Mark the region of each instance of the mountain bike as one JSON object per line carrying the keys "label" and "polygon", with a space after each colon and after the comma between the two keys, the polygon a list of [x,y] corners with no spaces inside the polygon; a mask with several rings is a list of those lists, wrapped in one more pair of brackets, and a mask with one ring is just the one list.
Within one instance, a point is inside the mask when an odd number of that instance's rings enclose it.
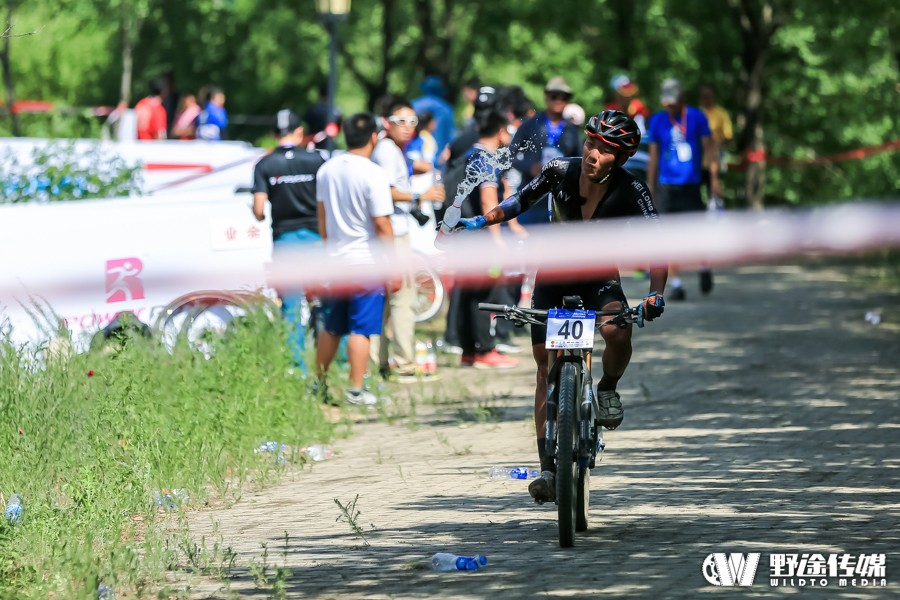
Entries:
{"label": "mountain bike", "polygon": [[[602,427],[595,421],[599,410],[593,387],[589,358],[592,352],[595,330],[610,324],[622,327],[635,323],[642,325],[639,307],[608,311],[584,311],[582,299],[577,296],[566,296],[560,309],[543,310],[485,303],[479,303],[479,309],[495,313],[495,317],[507,319],[519,327],[527,324],[547,325],[546,348],[557,353],[551,355],[552,364],[548,373],[547,389],[546,452],[556,462],[556,502],[558,506],[559,541],[561,548],[574,546],[575,532],[587,530],[590,486],[590,469],[595,467],[598,452],[603,450]],[[597,317],[609,317],[599,322]]]}

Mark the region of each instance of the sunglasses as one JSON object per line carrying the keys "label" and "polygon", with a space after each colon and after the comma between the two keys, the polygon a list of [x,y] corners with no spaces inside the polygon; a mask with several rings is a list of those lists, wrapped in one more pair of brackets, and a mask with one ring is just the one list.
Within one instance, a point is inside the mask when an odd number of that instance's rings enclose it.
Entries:
{"label": "sunglasses", "polygon": [[571,96],[568,94],[556,92],[548,92],[546,95],[549,100],[568,100]]}
{"label": "sunglasses", "polygon": [[417,117],[412,117],[392,116],[387,119],[390,123],[402,126],[416,127],[419,121]]}

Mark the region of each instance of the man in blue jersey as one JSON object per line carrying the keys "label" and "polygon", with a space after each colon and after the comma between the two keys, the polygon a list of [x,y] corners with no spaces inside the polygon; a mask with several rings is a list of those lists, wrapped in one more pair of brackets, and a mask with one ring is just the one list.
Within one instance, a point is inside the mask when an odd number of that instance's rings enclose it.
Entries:
{"label": "man in blue jersey", "polygon": [[[714,196],[720,197],[720,185],[718,177],[718,156],[706,116],[700,109],[686,105],[684,93],[680,81],[673,79],[663,81],[660,100],[665,110],[652,114],[647,132],[650,144],[650,156],[647,175],[647,183],[661,213],[698,212],[706,210],[701,196],[703,159],[708,155],[711,175],[710,190]],[[686,295],[676,269],[670,265],[669,273],[672,289],[669,296],[671,300],[684,300]],[[712,290],[712,272],[705,268],[700,271],[700,289],[703,294]]]}

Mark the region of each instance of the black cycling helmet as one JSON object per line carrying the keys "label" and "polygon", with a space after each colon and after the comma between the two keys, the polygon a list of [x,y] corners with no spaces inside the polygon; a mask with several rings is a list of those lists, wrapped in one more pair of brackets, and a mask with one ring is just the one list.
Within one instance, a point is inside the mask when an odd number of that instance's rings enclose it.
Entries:
{"label": "black cycling helmet", "polygon": [[614,110],[606,110],[592,116],[588,121],[585,127],[585,132],[588,136],[601,139],[608,144],[623,151],[629,158],[635,154],[641,141],[641,132],[636,122],[623,112]]}

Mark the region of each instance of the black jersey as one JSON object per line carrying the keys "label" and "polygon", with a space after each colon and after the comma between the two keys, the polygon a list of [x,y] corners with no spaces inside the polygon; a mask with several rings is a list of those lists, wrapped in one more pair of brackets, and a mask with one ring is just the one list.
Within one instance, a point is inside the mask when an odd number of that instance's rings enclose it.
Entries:
{"label": "black jersey", "polygon": [[318,232],[316,185],[316,174],[319,168],[325,161],[321,153],[308,151],[292,146],[280,146],[259,161],[255,167],[253,193],[266,193],[271,204],[273,238],[277,239],[283,232],[306,229]]}
{"label": "black jersey", "polygon": [[[578,157],[553,159],[544,165],[541,173],[519,191],[518,195],[522,213],[536,203],[546,199],[547,193],[551,194],[551,222],[583,221],[581,208],[587,200],[580,195],[579,181],[582,170],[582,159]],[[658,215],[645,184],[621,167],[615,167],[611,174],[608,189],[589,220],[595,220],[620,217],[643,216],[650,219],[657,219]]]}

